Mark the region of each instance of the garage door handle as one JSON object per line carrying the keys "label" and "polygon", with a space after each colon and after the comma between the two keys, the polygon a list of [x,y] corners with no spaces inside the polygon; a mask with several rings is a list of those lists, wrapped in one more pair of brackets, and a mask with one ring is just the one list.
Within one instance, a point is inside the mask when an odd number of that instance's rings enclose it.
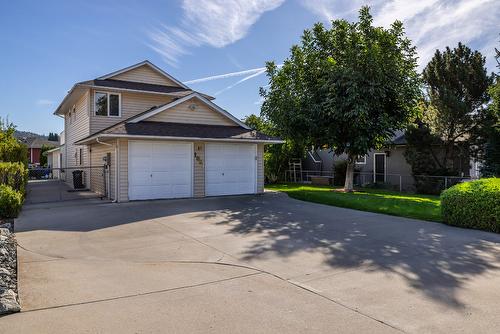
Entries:
{"label": "garage door handle", "polygon": [[222,176],[224,176],[224,173],[222,173]]}

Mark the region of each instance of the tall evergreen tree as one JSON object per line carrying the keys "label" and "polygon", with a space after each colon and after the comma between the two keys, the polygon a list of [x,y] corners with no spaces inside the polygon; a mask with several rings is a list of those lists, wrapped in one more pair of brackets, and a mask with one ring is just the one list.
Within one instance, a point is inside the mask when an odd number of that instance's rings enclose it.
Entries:
{"label": "tall evergreen tree", "polygon": [[485,176],[493,176],[500,177],[500,51],[495,48],[496,54],[497,67],[499,70],[495,76],[494,82],[490,88],[489,93],[491,97],[491,103],[488,107],[488,114],[486,119],[486,123],[484,127],[485,139],[483,162],[481,169],[481,173]]}
{"label": "tall evergreen tree", "polygon": [[485,57],[478,51],[474,51],[460,42],[457,47],[453,49],[446,47],[445,51],[437,50],[423,72],[423,77],[427,91],[426,97],[429,107],[425,112],[425,120],[434,134],[439,136],[443,140],[444,152],[439,163],[439,167],[444,170],[449,168],[458,143],[462,145],[467,142],[472,145],[471,139],[480,126],[485,112],[485,104],[489,101],[488,88],[492,81],[492,77],[487,74]]}

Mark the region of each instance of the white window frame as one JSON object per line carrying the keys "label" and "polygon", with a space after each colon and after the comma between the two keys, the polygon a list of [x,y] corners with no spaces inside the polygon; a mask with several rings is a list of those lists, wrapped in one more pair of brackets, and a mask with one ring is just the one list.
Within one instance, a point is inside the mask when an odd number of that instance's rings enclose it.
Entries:
{"label": "white window frame", "polygon": [[362,162],[356,161],[362,157],[358,157],[355,161],[355,164],[358,165],[366,165],[367,163],[367,155],[364,155],[362,156],[363,160]]}
{"label": "white window frame", "polygon": [[78,150],[78,163],[80,166],[83,165],[83,150],[84,149],[80,148]]}
{"label": "white window frame", "polygon": [[[94,91],[94,98],[93,105],[94,113],[93,111],[94,116],[101,117],[117,117],[117,118],[122,116],[122,104],[121,93],[112,92],[100,91]],[[99,115],[95,112],[97,112],[96,105],[96,94],[106,94],[108,103],[107,104],[107,115]],[[110,115],[110,95],[117,95],[119,99],[119,106],[118,115]]]}

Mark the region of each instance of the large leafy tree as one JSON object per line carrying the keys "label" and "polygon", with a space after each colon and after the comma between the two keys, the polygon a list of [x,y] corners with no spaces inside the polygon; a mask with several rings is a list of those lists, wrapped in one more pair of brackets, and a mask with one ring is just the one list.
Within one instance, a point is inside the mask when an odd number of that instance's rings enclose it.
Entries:
{"label": "large leafy tree", "polygon": [[488,101],[488,88],[492,81],[492,77],[488,75],[485,65],[485,59],[479,51],[474,51],[460,42],[454,49],[447,48],[442,52],[437,50],[423,72],[423,77],[427,92],[426,97],[429,107],[425,112],[424,119],[434,133],[442,139],[444,147],[444,152],[438,162],[439,168],[445,170],[450,168],[450,164],[457,146],[468,142],[473,148],[474,144],[473,138],[480,139],[476,136],[478,128],[483,124],[486,110],[485,105]]}
{"label": "large leafy tree", "polygon": [[356,157],[364,154],[387,141],[396,130],[404,128],[413,116],[417,99],[420,93],[415,48],[405,35],[402,23],[398,21],[394,22],[389,29],[372,26],[373,20],[368,7],[362,7],[359,13],[359,22],[349,22],[345,20],[334,20],[330,29],[319,23],[310,30],[305,30],[300,44],[292,47],[290,56],[286,60],[281,68],[271,62],[267,64],[267,74],[269,78],[269,88],[260,90],[264,100],[261,111],[262,115],[270,120],[280,131],[285,138],[294,138],[295,141],[318,147],[329,147],[337,154],[347,153],[348,159],[345,186],[345,191],[352,191],[354,164]]}
{"label": "large leafy tree", "polygon": [[[483,165],[481,169],[481,173],[486,176],[493,176],[500,177],[500,71],[494,77],[494,82],[489,89],[489,93],[491,98],[491,102],[487,109],[481,129],[479,137],[484,139],[484,150],[482,155]],[[496,54],[497,68],[500,69],[500,51],[495,48]]]}

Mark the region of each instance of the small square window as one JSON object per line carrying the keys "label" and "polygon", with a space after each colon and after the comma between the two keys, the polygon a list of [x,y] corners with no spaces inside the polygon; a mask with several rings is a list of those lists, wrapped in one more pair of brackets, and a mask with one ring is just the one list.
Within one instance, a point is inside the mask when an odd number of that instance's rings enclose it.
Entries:
{"label": "small square window", "polygon": [[100,116],[113,116],[117,117],[120,116],[120,95],[115,93],[95,92],[95,115]]}
{"label": "small square window", "polygon": [[108,103],[107,94],[105,93],[96,93],[95,96],[95,114],[99,116],[107,116],[108,112],[107,111],[108,107]]}
{"label": "small square window", "polygon": [[112,116],[119,116],[119,95],[115,94],[109,94],[109,115]]}
{"label": "small square window", "polygon": [[366,155],[362,156],[360,156],[356,158],[355,163],[356,164],[364,164],[362,165],[366,164]]}

